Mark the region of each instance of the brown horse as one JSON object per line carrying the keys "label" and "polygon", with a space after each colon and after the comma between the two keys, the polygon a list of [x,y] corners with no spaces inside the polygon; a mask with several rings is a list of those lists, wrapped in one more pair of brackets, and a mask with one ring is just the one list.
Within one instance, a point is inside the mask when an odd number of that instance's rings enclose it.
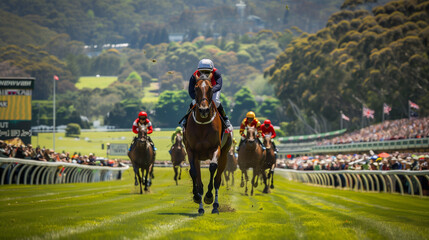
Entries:
{"label": "brown horse", "polygon": [[[230,148],[230,149],[227,156],[227,163],[226,168],[224,172],[224,178],[228,188],[228,183],[230,178],[232,178],[232,181],[231,186],[234,186],[234,173],[237,169],[238,161],[237,163],[237,158],[235,155],[235,146],[234,146]],[[223,183],[222,184],[223,186]]]}
{"label": "brown horse", "polygon": [[[251,183],[252,184],[251,195],[253,195],[253,188],[257,186],[257,177],[261,174],[265,175],[261,170],[261,165],[264,160],[265,156],[265,152],[260,145],[257,140],[257,132],[256,128],[252,127],[247,127],[247,134],[245,139],[240,148],[238,158],[238,163],[239,167],[242,172],[240,188],[245,186],[245,193],[247,196],[248,189],[247,184],[249,180],[247,173],[248,168],[253,168],[253,175]],[[243,175],[246,181],[245,185]]]}
{"label": "brown horse", "polygon": [[[145,186],[144,190],[148,192],[148,189],[151,185],[151,173],[153,168],[154,162],[154,154],[153,149],[149,142],[147,134],[147,130],[145,126],[139,124],[138,129],[139,130],[138,137],[136,140],[135,146],[127,153],[132,163],[135,174],[138,178],[140,187],[140,194],[142,194],[142,184],[146,185]],[[144,181],[142,181],[142,176],[144,176]],[[140,169],[142,174],[140,176]]]}
{"label": "brown horse", "polygon": [[265,173],[266,170],[269,169],[269,173],[267,178],[265,174],[263,174],[265,188],[263,192],[265,193],[269,193],[270,191],[267,184],[267,179],[269,184],[270,180],[271,180],[271,184],[269,188],[274,189],[273,178],[274,180],[274,170],[276,163],[276,156],[274,151],[275,151],[274,147],[271,141],[271,134],[266,134],[263,141],[264,145],[266,148],[266,156],[263,162],[262,167],[262,171]]}
{"label": "brown horse", "polygon": [[180,133],[176,133],[175,142],[173,146],[171,148],[171,160],[173,164],[174,174],[175,172],[174,179],[177,186],[178,184],[178,180],[182,179],[181,178],[182,168],[181,164],[185,161],[186,153],[184,148],[182,144],[182,136]]}
{"label": "brown horse", "polygon": [[[203,74],[199,78],[197,77],[195,86],[196,98],[195,97],[196,104],[192,107],[192,111],[187,118],[187,125],[184,134],[184,141],[190,165],[190,173],[193,183],[193,198],[194,202],[199,204],[198,214],[204,214],[204,210],[202,201],[203,189],[203,185],[201,177],[200,161],[210,159],[210,164],[209,168],[210,174],[210,180],[208,186],[208,190],[204,198],[204,203],[209,204],[213,203],[212,213],[219,213],[218,191],[221,183],[221,177],[226,165],[227,159],[227,155],[232,143],[232,138],[231,134],[227,134],[222,138],[223,132],[221,116],[217,111],[215,104],[212,99],[213,94],[212,89],[213,87],[210,80],[213,75],[207,76]],[[213,200],[213,184],[215,189],[215,197]]]}

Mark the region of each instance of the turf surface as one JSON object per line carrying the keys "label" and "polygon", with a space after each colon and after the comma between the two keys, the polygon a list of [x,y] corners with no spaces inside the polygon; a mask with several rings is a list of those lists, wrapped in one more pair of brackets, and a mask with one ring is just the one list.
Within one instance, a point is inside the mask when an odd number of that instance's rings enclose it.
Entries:
{"label": "turf surface", "polygon": [[[133,185],[133,176],[130,171],[124,173],[122,181],[35,186],[25,185],[0,186],[0,239],[28,238],[37,239],[164,239],[429,239],[429,199],[380,193],[365,193],[312,186],[289,181],[279,175],[281,171],[277,171],[275,187],[271,194],[261,194],[262,186],[258,187],[254,196],[244,196],[243,189],[238,187],[240,172],[236,172],[236,185],[227,189],[224,185],[220,190],[220,214],[211,214],[211,206],[205,205],[206,214],[202,216],[197,215],[198,205],[191,201],[191,180],[184,168],[179,186],[174,185],[172,168],[156,168],[151,192],[141,195]],[[207,187],[208,177],[208,169],[203,169],[203,182]]]}

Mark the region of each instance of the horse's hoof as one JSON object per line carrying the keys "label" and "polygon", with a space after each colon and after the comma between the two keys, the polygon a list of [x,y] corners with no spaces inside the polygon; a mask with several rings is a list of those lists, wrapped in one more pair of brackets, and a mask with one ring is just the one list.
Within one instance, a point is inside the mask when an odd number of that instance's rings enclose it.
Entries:
{"label": "horse's hoof", "polygon": [[181,180],[181,177],[179,177],[179,180]]}
{"label": "horse's hoof", "polygon": [[240,185],[240,187],[244,187],[244,183],[243,181]]}
{"label": "horse's hoof", "polygon": [[204,198],[204,202],[207,204],[209,204],[213,203],[213,199],[214,201],[213,196],[211,193],[207,193]]}
{"label": "horse's hoof", "polygon": [[258,182],[254,183],[254,187],[257,188],[258,187],[258,183],[256,183]]}
{"label": "horse's hoof", "polygon": [[267,187],[265,187],[263,191],[263,193],[267,193],[266,194],[270,193],[270,189]]}
{"label": "horse's hoof", "polygon": [[274,185],[271,185],[270,188],[273,189],[274,189]]}
{"label": "horse's hoof", "polygon": [[217,208],[213,208],[212,213],[213,214],[217,213],[218,214],[219,214],[219,210]]}
{"label": "horse's hoof", "polygon": [[201,215],[205,214],[203,213],[205,212],[203,208],[199,208],[201,209],[198,209],[198,213]]}
{"label": "horse's hoof", "polygon": [[200,204],[202,199],[200,195],[194,195],[193,197],[193,201],[198,204]]}
{"label": "horse's hoof", "polygon": [[214,210],[215,209],[218,209],[219,207],[219,203],[216,203],[216,201],[213,205]]}
{"label": "horse's hoof", "polygon": [[135,185],[136,186],[140,185],[136,182]]}

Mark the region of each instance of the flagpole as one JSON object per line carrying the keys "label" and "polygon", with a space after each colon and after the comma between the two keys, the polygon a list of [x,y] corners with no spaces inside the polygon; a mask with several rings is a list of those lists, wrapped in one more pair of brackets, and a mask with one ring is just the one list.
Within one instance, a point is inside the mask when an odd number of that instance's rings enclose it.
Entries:
{"label": "flagpole", "polygon": [[384,113],[385,115],[384,111],[385,103],[383,103],[382,112],[382,123],[384,123]]}
{"label": "flagpole", "polygon": [[361,128],[363,128],[364,114],[364,106],[362,103],[362,112],[361,116],[362,114],[361,119]]}
{"label": "flagpole", "polygon": [[56,96],[55,92],[56,90],[56,81],[54,76],[53,78],[53,149],[55,152],[55,136],[56,120],[56,106],[55,102]]}
{"label": "flagpole", "polygon": [[343,129],[343,116],[342,118],[343,113],[344,112],[340,111],[340,130]]}

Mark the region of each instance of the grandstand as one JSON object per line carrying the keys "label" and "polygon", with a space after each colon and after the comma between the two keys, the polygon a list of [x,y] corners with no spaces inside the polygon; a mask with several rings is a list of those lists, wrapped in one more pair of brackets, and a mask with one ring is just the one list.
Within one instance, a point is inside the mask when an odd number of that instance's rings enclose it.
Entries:
{"label": "grandstand", "polygon": [[405,152],[429,152],[429,117],[424,118],[391,120],[376,124],[349,133],[346,129],[325,133],[300,136],[294,136],[279,138],[280,143],[278,147],[280,156],[292,155],[290,157],[315,155],[320,154],[331,154],[342,153],[347,154],[367,152],[371,150],[376,150],[388,152],[400,151]]}

